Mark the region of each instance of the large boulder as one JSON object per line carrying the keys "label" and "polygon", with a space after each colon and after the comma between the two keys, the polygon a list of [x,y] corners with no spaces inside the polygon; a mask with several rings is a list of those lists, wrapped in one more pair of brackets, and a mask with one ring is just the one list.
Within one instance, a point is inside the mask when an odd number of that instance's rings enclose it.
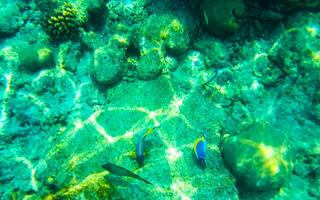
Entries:
{"label": "large boulder", "polygon": [[18,31],[18,30],[23,24],[23,20],[22,15],[18,6],[16,2],[8,1],[0,1],[0,36],[4,35],[8,35],[13,34]]}
{"label": "large boulder", "polygon": [[55,67],[55,63],[54,56],[52,50],[48,45],[44,44],[39,44],[35,43],[37,44],[27,44],[17,47],[17,51],[20,63],[19,68],[24,70],[31,71],[36,71],[45,68]]}
{"label": "large boulder", "polygon": [[119,49],[116,47],[105,46],[95,50],[93,58],[93,62],[90,69],[91,75],[93,78],[98,84],[107,86],[110,85],[117,83],[121,78],[124,70],[124,59],[125,53],[123,49]]}
{"label": "large boulder", "polygon": [[233,136],[227,135],[222,142],[222,154],[225,165],[228,167],[237,180],[238,184],[242,189],[256,191],[265,191],[279,188],[284,183],[286,179],[291,173],[293,167],[293,163],[287,139],[285,134],[276,128],[265,122],[254,122],[243,125],[239,125],[238,129],[239,133],[233,134]]}
{"label": "large boulder", "polygon": [[320,34],[317,27],[317,23],[315,19],[319,18],[319,15],[308,14],[309,18],[305,25],[299,25],[301,24],[294,25],[294,27],[284,32],[269,50],[268,53],[268,59],[277,66],[282,72],[296,78],[300,74],[313,73],[320,70],[320,55],[319,51],[320,47]]}
{"label": "large boulder", "polygon": [[164,63],[162,58],[163,56],[161,49],[161,48],[156,45],[150,44],[150,47],[148,44],[148,49],[142,52],[139,60],[137,63],[136,69],[137,77],[141,80],[151,80],[156,78],[161,72],[164,67]]}
{"label": "large boulder", "polygon": [[157,43],[161,45],[165,49],[166,53],[173,55],[180,55],[186,52],[189,47],[191,40],[187,24],[184,19],[180,18],[170,14],[165,14],[161,15],[152,15],[146,19],[142,25],[139,28],[135,37],[138,38],[137,42],[140,45],[136,45],[142,47],[141,42],[143,40],[147,40],[152,43]]}

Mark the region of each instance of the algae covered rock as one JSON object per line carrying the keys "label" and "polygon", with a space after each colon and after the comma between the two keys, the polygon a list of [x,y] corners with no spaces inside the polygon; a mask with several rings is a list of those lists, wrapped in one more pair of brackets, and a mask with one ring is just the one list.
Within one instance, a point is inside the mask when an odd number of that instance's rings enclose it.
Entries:
{"label": "algae covered rock", "polygon": [[165,48],[166,52],[175,55],[179,55],[185,52],[188,48],[190,44],[190,36],[188,32],[188,29],[185,22],[177,17],[171,14],[165,14],[161,15],[151,15],[141,26],[138,31],[138,35],[137,37],[141,38],[145,38],[149,41],[155,43],[159,43]]}
{"label": "algae covered rock", "polygon": [[233,33],[237,31],[239,27],[239,25],[236,18],[244,14],[244,9],[245,7],[242,0],[205,0],[201,6],[201,8],[206,28],[212,33],[218,36],[224,36]]}
{"label": "algae covered rock", "polygon": [[123,70],[124,63],[123,65],[125,53],[123,49],[118,49],[115,47],[105,46],[99,48],[95,50],[93,58],[93,62],[90,69],[91,75],[95,81],[99,84],[104,85],[111,85],[117,83],[121,78],[124,68]]}
{"label": "algae covered rock", "polygon": [[23,45],[18,47],[17,51],[20,62],[19,68],[24,69],[24,70],[33,71],[38,70],[44,68],[54,67],[55,64],[54,57],[52,50],[47,46],[43,44],[31,44],[29,45]]}
{"label": "algae covered rock", "polygon": [[320,55],[319,51],[320,47],[320,36],[319,32],[317,28],[316,22],[307,25],[299,27],[295,27],[290,29],[284,33],[268,52],[269,53],[268,58],[283,72],[292,76],[296,76],[300,73],[305,73],[309,71],[315,71],[320,69]]}
{"label": "algae covered rock", "polygon": [[230,51],[223,42],[213,39],[202,39],[194,43],[194,45],[195,49],[199,51],[204,55],[204,59],[206,66],[206,67],[210,67],[214,66],[216,68],[221,68],[229,66],[230,52]]}
{"label": "algae covered rock", "polygon": [[148,15],[147,6],[150,4],[151,0],[141,0],[129,1],[115,0],[111,0],[106,3],[106,7],[108,8],[108,14],[110,19],[114,21],[123,21],[127,22],[131,24],[136,23],[143,20]]}
{"label": "algae covered rock", "polygon": [[87,0],[85,1],[80,1],[80,7],[87,13],[88,19],[87,25],[92,26],[96,29],[101,29],[103,26],[107,17],[106,18],[106,13],[107,9],[106,8],[105,1],[103,0]]}
{"label": "algae covered rock", "polygon": [[278,10],[282,12],[289,12],[296,11],[300,9],[306,9],[315,10],[320,9],[320,1],[310,0],[302,0],[304,1],[298,0],[260,0],[257,2],[260,2],[263,6],[271,8]]}
{"label": "algae covered rock", "polygon": [[164,31],[163,35],[161,36],[164,41],[164,45],[166,49],[167,52],[174,55],[179,55],[185,52],[188,48],[190,41],[190,37],[188,33],[186,25],[180,20],[177,18],[173,17],[169,22],[168,27],[167,25],[166,30],[161,30]]}
{"label": "algae covered rock", "polygon": [[0,1],[0,36],[2,35],[11,34],[15,33],[23,23],[22,15],[16,2],[12,1]]}
{"label": "algae covered rock", "polygon": [[185,20],[179,18],[171,14],[163,14],[161,15],[152,15],[146,19],[143,23],[134,29],[131,36],[130,45],[128,46],[128,40],[126,35],[115,35],[114,39],[119,47],[119,45],[127,48],[127,52],[129,56],[127,60],[128,68],[134,69],[134,73],[138,79],[145,80],[150,80],[154,79],[163,71],[172,71],[177,68],[177,64],[175,57],[179,56],[186,52],[190,44],[190,36]]}
{"label": "algae covered rock", "polygon": [[[81,2],[81,7],[82,7],[87,11],[89,15],[92,14],[96,16],[97,17],[99,17],[97,12],[98,12],[103,12],[102,10],[106,8],[104,2],[104,0],[87,0],[85,1],[81,1],[80,4]],[[100,17],[101,17],[101,13],[100,13]],[[95,19],[98,20],[100,19]]]}
{"label": "algae covered rock", "polygon": [[58,2],[56,1],[39,0],[38,0],[36,0],[34,1],[38,9],[42,12],[50,12],[55,9],[58,5]]}
{"label": "algae covered rock", "polygon": [[137,63],[137,67],[136,65],[137,71],[137,77],[142,80],[151,80],[156,78],[160,73],[164,66],[161,59],[162,59],[162,55],[160,50],[158,49],[160,48],[151,48],[151,47],[146,51],[141,53],[140,59]]}
{"label": "algae covered rock", "polygon": [[281,77],[283,76],[283,72],[276,66],[272,64],[270,60],[268,59],[267,55],[263,55],[263,56],[256,57],[253,62],[252,70],[254,70],[252,72],[259,80],[262,83],[266,86],[270,86],[275,85],[280,81],[281,81]]}
{"label": "algae covered rock", "polygon": [[308,19],[301,19],[305,22],[302,24],[300,23],[292,25],[294,28],[289,29],[283,33],[268,52],[268,59],[276,65],[283,73],[291,76],[296,77],[300,74],[305,74],[311,71],[315,72],[320,70],[320,36],[318,28],[318,21],[319,15],[308,14]]}
{"label": "algae covered rock", "polygon": [[280,130],[264,122],[253,122],[247,124],[238,126],[239,134],[225,137],[222,142],[222,154],[225,164],[230,170],[237,180],[239,186],[243,189],[258,191],[265,191],[279,188],[285,181],[292,171],[293,163],[290,151],[286,137]]}
{"label": "algae covered rock", "polygon": [[184,88],[189,89],[200,85],[206,82],[211,74],[207,72],[205,66],[204,57],[199,51],[189,50],[182,59],[179,64],[179,68],[172,74],[175,81],[178,81]]}

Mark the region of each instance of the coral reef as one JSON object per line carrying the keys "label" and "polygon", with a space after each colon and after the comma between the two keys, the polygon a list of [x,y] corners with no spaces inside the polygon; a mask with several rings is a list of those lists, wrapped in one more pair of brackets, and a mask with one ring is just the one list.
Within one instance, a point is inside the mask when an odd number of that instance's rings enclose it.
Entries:
{"label": "coral reef", "polygon": [[131,24],[139,22],[143,20],[148,16],[148,12],[146,7],[150,4],[151,0],[139,0],[131,1],[113,0],[109,0],[106,5],[109,11],[108,15],[111,20],[121,22],[127,23]]}
{"label": "coral reef", "polygon": [[54,10],[52,13],[48,14],[48,15],[44,21],[44,27],[47,32],[52,39],[57,40],[65,40],[75,38],[78,36],[79,32],[79,28],[84,25],[84,24],[87,20],[87,18],[86,14],[74,5],[70,3],[64,3],[64,4]]}
{"label": "coral reef", "polygon": [[[5,2],[1,0],[1,7],[0,51],[0,199],[151,199],[216,200],[235,199],[319,199],[320,122],[319,7],[319,1],[273,0],[162,0],[51,0],[14,0]],[[136,180],[110,173],[102,167],[106,162],[121,166],[150,181],[154,186]],[[193,143],[204,131],[207,143],[205,169],[200,168],[193,151]],[[140,133],[149,128],[158,127],[144,141],[144,165],[140,167],[136,158],[135,147]],[[45,17],[45,26],[39,23]],[[202,29],[199,24],[211,26]]]}

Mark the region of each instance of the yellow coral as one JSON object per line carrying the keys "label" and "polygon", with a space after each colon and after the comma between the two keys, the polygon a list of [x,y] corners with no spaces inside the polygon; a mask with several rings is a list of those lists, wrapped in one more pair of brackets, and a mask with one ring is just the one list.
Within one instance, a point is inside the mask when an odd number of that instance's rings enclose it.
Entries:
{"label": "yellow coral", "polygon": [[54,194],[49,194],[44,198],[45,200],[60,199],[74,199],[74,198],[86,193],[87,192],[92,193],[96,193],[101,199],[110,198],[110,197],[112,190],[112,186],[105,181],[104,176],[110,174],[106,171],[98,173],[92,174],[88,176],[83,180],[80,182],[75,181],[69,186],[61,190]]}
{"label": "yellow coral", "polygon": [[174,31],[178,32],[183,30],[183,25],[180,23],[181,22],[176,19],[175,19],[171,22],[170,26]]}
{"label": "yellow coral", "polygon": [[80,9],[76,8],[73,4],[69,3],[64,3],[63,5],[54,10],[54,12],[50,15],[49,16],[44,25],[48,34],[54,39],[61,40],[69,39],[77,35],[79,31],[79,29],[86,21],[86,16]]}
{"label": "yellow coral", "polygon": [[169,35],[169,29],[167,28],[163,28],[165,29],[161,29],[160,32],[160,39],[167,39]]}

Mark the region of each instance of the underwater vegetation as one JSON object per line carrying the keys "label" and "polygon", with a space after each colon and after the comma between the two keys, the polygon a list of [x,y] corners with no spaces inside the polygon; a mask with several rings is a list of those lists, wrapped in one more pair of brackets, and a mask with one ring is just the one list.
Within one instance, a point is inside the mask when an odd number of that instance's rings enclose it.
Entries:
{"label": "underwater vegetation", "polygon": [[0,0],[0,199],[42,199],[49,200],[72,199],[168,199],[172,200],[241,199],[251,200],[258,199],[304,199],[317,200],[320,196],[320,2],[310,0],[145,0],[14,0],[8,1]]}

